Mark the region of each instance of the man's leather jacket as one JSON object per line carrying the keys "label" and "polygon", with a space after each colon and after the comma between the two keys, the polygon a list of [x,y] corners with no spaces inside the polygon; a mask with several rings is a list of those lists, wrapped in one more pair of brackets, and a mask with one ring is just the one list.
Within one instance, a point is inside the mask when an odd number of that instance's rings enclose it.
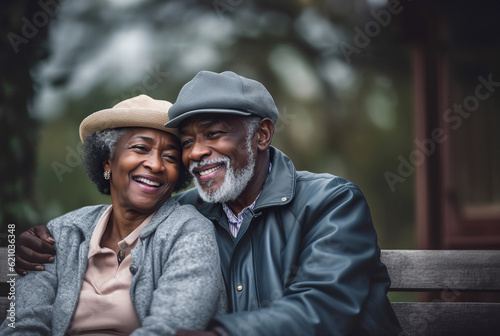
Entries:
{"label": "man's leather jacket", "polygon": [[386,267],[380,261],[380,251],[368,206],[361,191],[349,181],[329,174],[315,174],[296,170],[290,159],[277,149],[270,147],[272,168],[253,211],[247,211],[237,237],[233,238],[228,228],[227,218],[220,205],[203,202],[194,188],[178,196],[179,202],[192,204],[215,224],[223,274],[230,300],[232,314],[216,317],[215,322],[221,325],[232,335],[298,335],[398,335],[401,329],[386,295],[390,282]]}

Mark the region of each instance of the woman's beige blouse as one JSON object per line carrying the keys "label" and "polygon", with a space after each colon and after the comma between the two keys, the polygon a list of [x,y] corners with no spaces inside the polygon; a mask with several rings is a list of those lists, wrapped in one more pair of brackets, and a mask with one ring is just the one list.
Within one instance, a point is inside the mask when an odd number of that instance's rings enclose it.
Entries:
{"label": "woman's beige blouse", "polygon": [[112,208],[111,205],[100,218],[92,234],[88,257],[88,264],[79,298],[78,304],[71,324],[68,330],[68,335],[128,335],[134,330],[140,327],[141,325],[131,301],[130,294],[130,287],[132,279],[132,275],[129,269],[132,262],[130,251],[135,245],[140,232],[150,221],[154,214],[145,219],[138,227],[123,240],[119,242],[119,246],[126,256],[120,264],[118,264],[117,255],[112,249],[100,246],[101,237],[105,231]]}

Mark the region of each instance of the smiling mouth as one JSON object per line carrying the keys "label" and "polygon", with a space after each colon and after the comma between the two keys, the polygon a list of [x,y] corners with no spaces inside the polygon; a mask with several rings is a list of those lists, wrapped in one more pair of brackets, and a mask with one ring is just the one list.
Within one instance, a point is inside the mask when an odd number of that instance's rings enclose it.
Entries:
{"label": "smiling mouth", "polygon": [[220,169],[223,166],[221,165],[218,166],[201,171],[200,171],[197,173],[201,176],[204,176],[209,174],[215,171]]}
{"label": "smiling mouth", "polygon": [[150,180],[143,177],[133,177],[134,181],[147,185],[147,186],[158,187],[160,186],[160,184],[159,182]]}

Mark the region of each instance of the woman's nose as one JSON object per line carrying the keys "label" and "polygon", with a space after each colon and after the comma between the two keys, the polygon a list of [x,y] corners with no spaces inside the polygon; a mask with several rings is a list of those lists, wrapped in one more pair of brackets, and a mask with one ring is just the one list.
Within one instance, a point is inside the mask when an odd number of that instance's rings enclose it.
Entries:
{"label": "woman's nose", "polygon": [[161,156],[156,153],[151,152],[149,156],[145,162],[145,166],[149,168],[152,172],[156,172],[164,170],[165,168],[163,161],[161,157]]}

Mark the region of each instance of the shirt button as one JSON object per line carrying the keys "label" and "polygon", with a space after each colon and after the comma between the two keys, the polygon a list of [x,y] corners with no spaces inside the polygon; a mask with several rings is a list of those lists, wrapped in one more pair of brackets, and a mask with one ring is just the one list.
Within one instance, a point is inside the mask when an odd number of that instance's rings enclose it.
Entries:
{"label": "shirt button", "polygon": [[138,269],[137,265],[133,264],[129,267],[129,269],[132,275],[135,275],[137,273]]}
{"label": "shirt button", "polygon": [[287,197],[282,197],[281,200],[283,202],[287,201]]}
{"label": "shirt button", "polygon": [[243,286],[242,285],[238,285],[236,288],[238,292],[239,290],[239,292],[243,290]]}

